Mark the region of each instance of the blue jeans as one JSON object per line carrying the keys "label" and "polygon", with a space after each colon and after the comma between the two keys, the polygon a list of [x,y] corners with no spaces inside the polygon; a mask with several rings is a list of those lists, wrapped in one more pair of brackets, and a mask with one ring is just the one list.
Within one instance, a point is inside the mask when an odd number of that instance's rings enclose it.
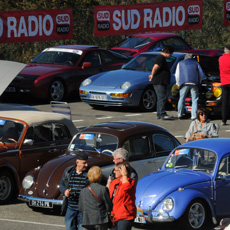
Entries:
{"label": "blue jeans", "polygon": [[77,230],[82,230],[82,213],[81,213],[78,211],[74,211],[68,208],[67,209],[65,216],[65,220],[66,230],[74,230],[79,229]]}
{"label": "blue jeans", "polygon": [[195,85],[184,85],[180,90],[180,96],[178,104],[178,117],[182,117],[182,116],[184,112],[184,107],[185,99],[187,95],[188,92],[190,91],[192,99],[192,103],[191,118],[194,119],[196,118],[196,115],[198,107],[199,91],[197,86]]}
{"label": "blue jeans", "polygon": [[165,111],[167,100],[167,85],[153,85],[155,91],[157,96],[157,117],[162,117],[166,115],[166,111]]}

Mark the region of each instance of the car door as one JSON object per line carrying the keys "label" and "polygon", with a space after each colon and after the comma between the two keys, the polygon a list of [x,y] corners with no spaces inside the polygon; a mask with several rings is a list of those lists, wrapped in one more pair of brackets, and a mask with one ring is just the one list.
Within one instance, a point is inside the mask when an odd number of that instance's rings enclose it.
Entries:
{"label": "car door", "polygon": [[[21,148],[20,171],[20,176],[22,177],[30,170],[45,163],[49,160],[64,153],[67,148],[69,142],[71,138],[68,129],[64,125],[60,124],[61,125],[50,123],[44,123],[46,124],[41,124],[28,128],[24,141]],[[62,130],[67,129],[63,134],[57,134],[56,128],[58,127]],[[68,138],[64,136],[68,134]],[[62,129],[59,127],[65,127]]]}
{"label": "car door", "polygon": [[215,195],[216,203],[214,199],[214,201],[216,204],[215,209],[217,216],[229,216],[230,214],[230,208],[229,210],[230,204],[230,196],[229,198],[230,192],[230,153],[229,155],[223,158],[220,162],[218,169],[217,175],[215,179]]}

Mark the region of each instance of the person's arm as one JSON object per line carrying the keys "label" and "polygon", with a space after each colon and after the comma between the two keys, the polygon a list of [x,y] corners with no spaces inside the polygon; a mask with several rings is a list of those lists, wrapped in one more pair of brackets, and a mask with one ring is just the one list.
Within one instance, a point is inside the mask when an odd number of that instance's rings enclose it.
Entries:
{"label": "person's arm", "polygon": [[125,166],[126,165],[122,165],[120,169],[122,176],[122,182],[123,184],[128,182],[127,170]]}
{"label": "person's arm", "polygon": [[207,136],[211,138],[214,137],[218,137],[218,135],[216,127],[212,122],[211,125],[209,132],[208,131],[209,136]]}
{"label": "person's arm", "polygon": [[179,63],[178,63],[176,68],[175,75],[176,85],[180,86],[179,85]]}
{"label": "person's arm", "polygon": [[153,66],[151,75],[149,75],[149,81],[152,81],[153,78],[156,73],[160,68],[160,65],[156,64],[153,65],[155,66]]}
{"label": "person's arm", "polygon": [[199,78],[200,82],[199,82],[200,84],[203,78],[204,73],[202,69],[202,68],[198,62],[198,68]]}

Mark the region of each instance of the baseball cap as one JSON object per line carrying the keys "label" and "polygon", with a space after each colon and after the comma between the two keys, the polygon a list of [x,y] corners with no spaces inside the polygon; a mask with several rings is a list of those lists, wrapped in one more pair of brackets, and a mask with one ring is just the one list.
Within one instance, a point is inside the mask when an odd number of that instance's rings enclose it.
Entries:
{"label": "baseball cap", "polygon": [[218,226],[213,229],[218,230],[222,230],[230,224],[230,218],[223,218],[220,222],[219,226]]}

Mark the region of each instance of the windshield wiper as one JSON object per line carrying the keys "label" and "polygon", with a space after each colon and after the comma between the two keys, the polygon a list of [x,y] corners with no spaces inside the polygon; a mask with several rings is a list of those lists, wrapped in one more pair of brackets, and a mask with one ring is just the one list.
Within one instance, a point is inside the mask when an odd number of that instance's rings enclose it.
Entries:
{"label": "windshield wiper", "polygon": [[187,168],[191,166],[188,165],[179,165],[174,167],[175,169],[180,168]]}

